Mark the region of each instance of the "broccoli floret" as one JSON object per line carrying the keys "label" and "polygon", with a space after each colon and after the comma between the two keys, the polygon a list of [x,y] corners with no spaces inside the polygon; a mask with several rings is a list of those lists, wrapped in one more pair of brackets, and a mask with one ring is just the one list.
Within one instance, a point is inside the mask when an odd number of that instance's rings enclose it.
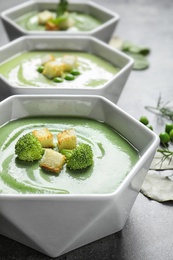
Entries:
{"label": "broccoli floret", "polygon": [[27,161],[33,161],[41,159],[42,156],[44,151],[41,145],[41,144],[37,138],[32,134],[28,133],[20,138],[19,139],[16,144],[15,147],[15,153],[18,157],[20,160]]}
{"label": "broccoli floret", "polygon": [[67,166],[68,167],[73,170],[78,170],[83,169],[93,164],[93,153],[90,145],[82,143],[75,148],[70,150],[71,149],[63,149],[60,151],[64,156],[65,154]]}

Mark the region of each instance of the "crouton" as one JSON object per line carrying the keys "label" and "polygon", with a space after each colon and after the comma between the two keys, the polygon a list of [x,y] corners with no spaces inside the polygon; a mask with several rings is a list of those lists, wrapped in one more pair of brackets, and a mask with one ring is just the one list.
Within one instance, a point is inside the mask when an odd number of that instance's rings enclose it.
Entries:
{"label": "crouton", "polygon": [[47,21],[45,27],[46,30],[49,31],[55,31],[60,30],[60,29],[59,25],[56,24],[51,21]]}
{"label": "crouton", "polygon": [[56,61],[51,61],[46,63],[43,71],[42,74],[47,77],[51,79],[52,78],[62,76],[64,69],[64,64],[61,63],[55,60]]}
{"label": "crouton", "polygon": [[70,130],[65,130],[57,135],[58,142],[58,146],[59,150],[66,149],[74,149],[76,146],[77,139],[76,134],[74,129],[68,129]]}
{"label": "crouton", "polygon": [[58,173],[62,170],[63,166],[65,163],[66,157],[60,153],[54,150],[47,148],[44,153],[42,159],[41,158],[39,165],[44,169],[53,172]]}
{"label": "crouton", "polygon": [[45,25],[48,20],[49,22],[49,20],[54,18],[53,14],[49,11],[47,10],[40,12],[37,17],[38,17],[38,23],[42,25]]}
{"label": "crouton", "polygon": [[64,55],[61,60],[61,61],[64,65],[64,70],[68,72],[69,72],[74,69],[78,66],[77,59],[78,58],[72,55]]}
{"label": "crouton", "polygon": [[43,148],[44,147],[45,148],[50,147],[54,147],[53,139],[53,135],[47,128],[43,128],[41,129],[35,130],[32,132],[35,137],[37,137],[37,138],[41,144]]}
{"label": "crouton", "polygon": [[44,65],[48,62],[55,60],[55,58],[52,54],[48,54],[48,55],[43,56],[41,60],[42,64],[43,65]]}

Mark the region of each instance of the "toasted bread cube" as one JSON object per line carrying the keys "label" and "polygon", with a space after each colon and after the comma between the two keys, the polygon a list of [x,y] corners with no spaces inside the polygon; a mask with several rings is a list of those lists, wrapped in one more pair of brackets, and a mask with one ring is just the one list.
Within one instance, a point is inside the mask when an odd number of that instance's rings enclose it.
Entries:
{"label": "toasted bread cube", "polygon": [[41,60],[42,61],[42,65],[44,65],[48,62],[56,60],[55,59],[55,58],[52,54],[48,54],[48,55],[43,56]]}
{"label": "toasted bread cube", "polygon": [[56,77],[61,76],[64,70],[64,65],[61,63],[55,60],[56,61],[51,61],[46,63],[43,71],[42,74],[47,77],[51,79],[52,78]]}
{"label": "toasted bread cube", "polygon": [[76,57],[72,55],[64,55],[61,60],[61,61],[64,65],[64,70],[68,72],[69,72],[74,69],[78,66],[77,57]]}
{"label": "toasted bread cube", "polygon": [[47,128],[43,128],[41,129],[35,130],[32,132],[35,137],[37,137],[37,138],[41,144],[43,148],[44,147],[45,148],[50,147],[54,147],[53,139],[53,135]]}
{"label": "toasted bread cube", "polygon": [[49,171],[56,172],[54,173],[59,173],[63,167],[63,166],[65,163],[66,157],[60,153],[52,149],[46,148],[42,158],[39,163],[40,167],[41,167]]}
{"label": "toasted bread cube", "polygon": [[47,10],[40,12],[37,17],[38,17],[38,23],[42,25],[45,25],[48,20],[49,22],[49,20],[54,18],[53,14],[49,11]]}
{"label": "toasted bread cube", "polygon": [[50,20],[51,21],[47,21],[45,27],[47,31],[56,31],[60,30],[60,29],[59,25],[58,25],[54,23]]}
{"label": "toasted bread cube", "polygon": [[57,135],[58,142],[58,146],[59,150],[66,149],[74,149],[76,146],[77,139],[76,134],[74,129],[67,129],[69,130],[65,130]]}

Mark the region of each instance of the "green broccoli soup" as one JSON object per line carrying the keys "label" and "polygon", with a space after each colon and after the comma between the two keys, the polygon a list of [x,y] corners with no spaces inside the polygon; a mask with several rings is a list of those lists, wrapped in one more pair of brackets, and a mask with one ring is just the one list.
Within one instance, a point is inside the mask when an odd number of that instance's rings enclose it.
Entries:
{"label": "green broccoli soup", "polygon": [[93,88],[102,86],[112,78],[120,69],[109,62],[95,55],[88,53],[82,52],[44,51],[32,51],[21,53],[0,64],[0,74],[4,76],[13,86],[28,87],[26,86],[47,88],[51,87],[56,88],[78,88],[89,87]]}
{"label": "green broccoli soup", "polygon": [[[87,194],[102,194],[114,192],[133,167],[139,158],[138,152],[132,145],[113,129],[108,125],[102,122],[86,118],[74,117],[26,117],[8,122],[0,127],[0,193],[3,194]],[[19,159],[15,152],[16,144],[20,138],[30,133],[30,134],[44,128],[48,129],[52,133],[54,146],[50,149],[42,149],[51,151],[53,157],[55,152],[60,153],[57,144],[57,136],[65,130],[71,129],[73,138],[75,130],[77,141],[77,145],[83,144],[91,147],[93,155],[93,162],[90,161],[89,166],[83,169],[77,170],[71,170],[65,162],[62,166],[62,169],[57,173],[45,169],[40,166],[40,162],[43,158],[32,161],[25,161]],[[73,139],[69,143],[73,145]]]}
{"label": "green broccoli soup", "polygon": [[[73,32],[78,31],[90,31],[94,29],[102,24],[103,23],[94,17],[88,14],[76,12],[68,12],[68,15],[64,15],[59,18],[55,20],[54,25],[55,23],[56,27],[47,26],[46,23],[47,23],[46,19],[48,16],[48,21],[56,17],[56,13],[53,11],[44,11],[39,13],[38,11],[32,11],[25,14],[16,19],[16,23],[23,28],[28,31],[43,31],[48,30],[50,31],[65,30]],[[44,19],[40,19],[40,23],[39,21],[39,17],[40,13]]]}

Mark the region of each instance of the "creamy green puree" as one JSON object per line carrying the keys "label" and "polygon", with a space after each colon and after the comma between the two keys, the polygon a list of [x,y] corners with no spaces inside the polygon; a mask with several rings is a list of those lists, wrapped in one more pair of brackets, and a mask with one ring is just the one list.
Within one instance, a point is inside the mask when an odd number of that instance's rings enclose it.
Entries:
{"label": "creamy green puree", "polygon": [[[39,87],[45,87],[43,88],[54,87],[56,88],[61,87],[65,88],[88,87],[101,87],[117,73],[120,69],[103,59],[95,55],[89,53],[81,52],[74,52],[42,51],[31,51],[21,53],[5,62],[0,64],[0,74],[4,76],[13,86],[28,87],[26,86]],[[41,64],[41,60],[43,56],[48,54],[52,54],[57,60],[61,59],[63,55],[69,54],[70,55],[77,56],[78,64],[79,64],[77,68],[80,73],[73,81],[69,81],[65,80],[61,83],[56,83],[52,80],[47,78],[36,70]]]}
{"label": "creamy green puree", "polygon": [[[73,26],[68,29],[68,30],[73,31],[73,30],[82,31],[90,31],[101,25],[101,21],[100,21],[94,17],[88,14],[76,12],[69,12],[69,18],[73,18],[72,19],[74,23]],[[38,24],[38,11],[33,11],[23,15],[16,19],[16,23],[26,30],[31,31],[45,31],[45,26],[43,25]],[[55,12],[51,12],[54,13],[55,16]]]}
{"label": "creamy green puree", "polygon": [[[6,194],[17,193],[58,193],[63,194],[67,193],[76,194],[89,194],[112,193],[118,186],[120,184],[139,158],[138,153],[132,146],[113,129],[109,126],[107,124],[86,118],[58,117],[47,118],[43,117],[39,117],[31,118],[28,117],[8,122],[0,128],[0,193]],[[14,148],[18,138],[35,129],[39,129],[46,126],[56,137],[56,134],[66,129],[75,128],[77,136],[78,143],[83,142],[88,143],[92,148],[94,155],[94,164],[84,170],[73,171],[64,166],[62,171],[58,174],[47,172],[40,168],[38,162],[24,162],[17,159],[14,153]]]}

